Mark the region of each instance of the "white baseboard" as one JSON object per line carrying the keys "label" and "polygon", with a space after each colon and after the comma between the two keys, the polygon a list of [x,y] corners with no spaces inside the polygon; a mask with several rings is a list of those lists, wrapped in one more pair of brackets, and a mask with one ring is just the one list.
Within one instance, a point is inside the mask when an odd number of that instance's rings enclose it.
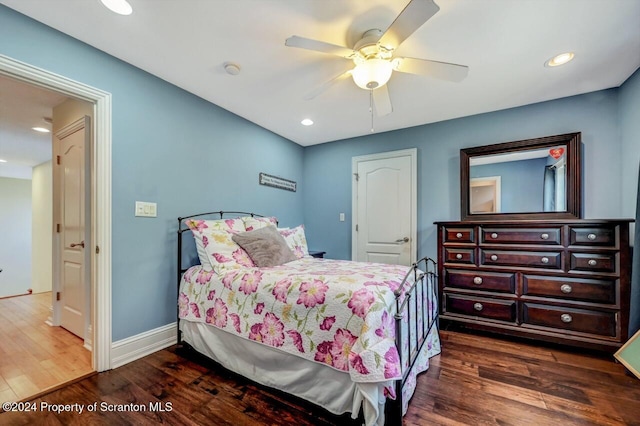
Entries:
{"label": "white baseboard", "polygon": [[111,358],[111,368],[116,368],[175,344],[177,340],[177,324],[176,322],[130,337],[112,343]]}

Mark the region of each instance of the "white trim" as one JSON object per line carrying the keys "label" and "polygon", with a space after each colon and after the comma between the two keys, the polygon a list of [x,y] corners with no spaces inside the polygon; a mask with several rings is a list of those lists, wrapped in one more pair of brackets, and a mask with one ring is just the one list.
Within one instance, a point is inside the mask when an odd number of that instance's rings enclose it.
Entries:
{"label": "white trim", "polygon": [[[94,370],[101,372],[111,368],[111,296],[112,274],[111,243],[111,214],[112,210],[111,197],[111,127],[112,123],[111,106],[111,94],[25,63],[0,54],[0,74],[33,85],[49,89],[74,98],[92,102],[95,109],[95,136],[93,143],[94,160],[92,165],[94,177],[92,196],[92,216],[93,230],[92,240],[100,249],[100,254],[93,257],[94,260],[91,265],[92,275],[91,289],[93,297],[91,314],[94,327],[92,362]],[[91,247],[93,253],[96,247]]]}
{"label": "white trim", "polygon": [[123,339],[113,343],[112,348],[112,368],[116,368],[158,351],[175,344],[177,339],[177,323],[176,322]]}
{"label": "white trim", "polygon": [[357,192],[357,181],[356,176],[359,162],[385,159],[409,156],[411,160],[411,232],[410,238],[411,244],[410,248],[411,264],[417,261],[417,248],[418,244],[417,237],[417,148],[408,149],[381,153],[352,157],[352,246],[352,260],[357,259],[357,236],[355,219],[358,217],[357,205],[358,207]]}

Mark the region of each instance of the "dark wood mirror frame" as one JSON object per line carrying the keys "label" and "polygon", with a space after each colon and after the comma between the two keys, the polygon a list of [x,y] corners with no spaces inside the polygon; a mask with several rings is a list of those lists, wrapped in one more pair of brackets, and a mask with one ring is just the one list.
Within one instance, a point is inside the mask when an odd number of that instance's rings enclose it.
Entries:
{"label": "dark wood mirror frame", "polygon": [[[578,219],[582,217],[581,153],[581,133],[570,133],[566,134],[483,146],[461,149],[460,154],[461,220],[471,221],[484,220],[521,220],[568,219]],[[474,157],[525,151],[536,149],[551,148],[560,145],[566,145],[566,165],[567,169],[566,184],[567,210],[562,212],[495,213],[470,214],[470,159]]]}

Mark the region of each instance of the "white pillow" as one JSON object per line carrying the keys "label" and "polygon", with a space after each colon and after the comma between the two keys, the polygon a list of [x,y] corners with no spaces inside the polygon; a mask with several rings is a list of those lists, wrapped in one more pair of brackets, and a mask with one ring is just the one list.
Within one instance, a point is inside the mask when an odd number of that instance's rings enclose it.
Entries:
{"label": "white pillow", "polygon": [[289,247],[294,253],[298,259],[309,256],[308,248],[303,224],[293,228],[279,228],[278,230],[285,239]]}
{"label": "white pillow", "polygon": [[192,219],[185,220],[185,224],[192,232],[194,238],[199,259],[202,266],[205,270],[213,270],[213,265],[206,250],[212,237],[211,232],[215,230],[222,230],[234,233],[245,232],[244,222],[238,218],[233,219],[204,220]]}
{"label": "white pillow", "polygon": [[277,226],[277,218],[273,217],[254,217],[248,216],[240,218],[243,221],[245,230],[248,231],[260,229],[270,225]]}

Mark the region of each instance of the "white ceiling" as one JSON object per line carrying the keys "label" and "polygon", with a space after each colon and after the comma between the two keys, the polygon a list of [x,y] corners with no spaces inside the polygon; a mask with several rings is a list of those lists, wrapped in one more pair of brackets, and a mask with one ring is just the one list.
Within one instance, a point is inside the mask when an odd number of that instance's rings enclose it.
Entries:
{"label": "white ceiling", "polygon": [[31,129],[34,127],[41,127],[51,130],[51,124],[45,121],[44,117],[51,118],[53,107],[64,101],[66,96],[44,89],[35,87],[15,80],[0,76],[0,159],[6,160],[6,163],[0,163],[0,177],[31,178],[31,168],[51,159],[52,153],[52,138],[51,133],[40,133]]}
{"label": "white ceiling", "polygon": [[[369,92],[358,88],[351,80],[341,81],[313,100],[303,100],[304,95],[354,65],[347,59],[284,46],[285,38],[296,35],[351,47],[364,31],[372,28],[387,29],[409,0],[129,0],[134,10],[131,16],[116,15],[105,8],[99,0],[0,0],[3,4],[151,73],[303,146],[370,134]],[[435,0],[441,10],[407,39],[397,51],[397,55],[469,65],[469,75],[462,83],[453,83],[415,75],[395,73],[388,84],[394,111],[386,117],[374,117],[375,132],[381,132],[518,106],[619,86],[640,66],[640,0]],[[554,68],[543,67],[544,62],[555,55],[567,51],[575,52],[575,59],[565,66]],[[226,74],[222,66],[227,60],[239,64],[242,72],[236,76]],[[305,128],[299,122],[307,116],[316,124]]]}

